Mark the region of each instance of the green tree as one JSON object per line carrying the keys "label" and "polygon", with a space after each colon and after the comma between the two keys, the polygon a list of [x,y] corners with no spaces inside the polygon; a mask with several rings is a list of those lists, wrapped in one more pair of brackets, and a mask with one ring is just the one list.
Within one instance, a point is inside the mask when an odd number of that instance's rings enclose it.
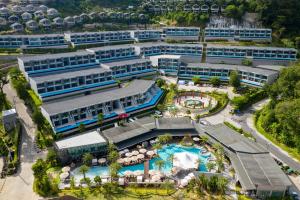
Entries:
{"label": "green tree", "polygon": [[174,183],[172,183],[168,180],[166,180],[162,183],[164,184],[161,184],[161,187],[167,191],[167,195],[170,193],[168,192],[174,188]]}
{"label": "green tree", "polygon": [[163,135],[158,136],[158,140],[160,142],[158,143],[165,144],[171,141],[172,139],[172,135],[168,133]]}
{"label": "green tree", "polygon": [[201,136],[200,135],[200,140],[202,144],[206,144],[209,140],[209,137],[205,135]]}
{"label": "green tree", "polygon": [[93,157],[90,153],[85,153],[82,158],[82,160],[84,164],[84,165],[91,166]]}
{"label": "green tree", "polygon": [[209,171],[210,171],[215,168],[216,164],[212,162],[207,162],[206,167],[208,170]]}
{"label": "green tree", "polygon": [[101,129],[101,127],[103,123],[104,118],[104,114],[103,113],[99,113],[97,117],[98,119],[99,128]]}
{"label": "green tree", "polygon": [[164,160],[160,159],[159,159],[155,161],[155,165],[158,169],[160,172],[161,170],[165,165],[165,164]]}
{"label": "green tree", "polygon": [[0,93],[3,94],[4,94],[3,89],[5,85],[9,83],[8,76],[8,71],[3,70],[1,71],[0,72]]}
{"label": "green tree", "polygon": [[94,177],[94,181],[98,189],[99,188],[101,187],[102,180],[101,177],[97,175],[97,176]]}
{"label": "green tree", "polygon": [[59,159],[57,154],[55,150],[51,149],[49,149],[47,154],[46,161],[51,167],[56,167],[59,163]]}
{"label": "green tree", "polygon": [[240,79],[237,71],[231,71],[230,75],[229,84],[235,88],[236,89],[240,87],[241,83],[240,84]]}
{"label": "green tree", "polygon": [[195,76],[191,78],[193,79],[192,80],[195,85],[198,84],[202,83],[201,82],[201,80],[199,76]]}
{"label": "green tree", "polygon": [[89,170],[89,167],[87,165],[83,165],[79,168],[79,172],[83,175],[84,179],[86,179],[86,174]]}
{"label": "green tree", "polygon": [[219,87],[221,85],[221,81],[219,77],[211,77],[210,80],[210,84],[211,84],[215,87]]}
{"label": "green tree", "polygon": [[37,126],[40,131],[43,127],[44,123],[44,118],[42,114],[39,110],[36,109],[33,113],[32,118],[35,123]]}
{"label": "green tree", "polygon": [[46,174],[46,171],[47,167],[45,161],[41,159],[37,159],[37,160],[32,166],[33,174],[35,178],[40,179]]}
{"label": "green tree", "polygon": [[78,127],[79,128],[79,132],[82,133],[85,131],[85,125],[82,123],[80,123]]}

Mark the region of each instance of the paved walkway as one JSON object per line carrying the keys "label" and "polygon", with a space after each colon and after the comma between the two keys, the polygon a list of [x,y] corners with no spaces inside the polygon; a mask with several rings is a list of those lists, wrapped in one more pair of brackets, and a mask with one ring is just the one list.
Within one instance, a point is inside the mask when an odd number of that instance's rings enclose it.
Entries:
{"label": "paved walkway", "polygon": [[34,150],[33,145],[34,137],[36,130],[35,124],[33,122],[23,101],[18,98],[16,93],[14,89],[9,85],[4,86],[4,92],[6,93],[8,100],[14,104],[20,119],[23,125],[23,133],[21,143],[22,147],[21,152],[21,165],[18,172],[13,176],[6,177],[5,181],[1,180],[5,183],[0,188],[0,200],[6,200],[21,199],[32,200],[39,199],[39,196],[33,192],[33,173],[31,167],[35,160],[40,157],[44,157],[44,153],[38,153]]}

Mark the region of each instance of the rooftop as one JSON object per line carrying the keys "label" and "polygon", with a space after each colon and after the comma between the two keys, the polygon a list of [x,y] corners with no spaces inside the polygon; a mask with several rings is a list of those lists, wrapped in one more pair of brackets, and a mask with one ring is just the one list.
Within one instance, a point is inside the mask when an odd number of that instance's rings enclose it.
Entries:
{"label": "rooftop", "polygon": [[56,101],[48,102],[44,103],[42,107],[49,115],[54,115],[60,113],[66,112],[81,108],[85,108],[92,105],[99,104],[116,100],[126,97],[144,93],[155,83],[154,81],[138,80],[134,80],[126,87],[114,89],[112,89],[105,91],[92,94],[71,99],[64,99]]}
{"label": "rooftop", "polygon": [[93,131],[89,132],[72,136],[61,140],[56,141],[55,143],[58,149],[63,150],[63,149],[79,147],[80,146],[85,146],[95,144],[106,144],[106,140],[96,131]]}
{"label": "rooftop", "polygon": [[148,42],[144,43],[138,43],[133,46],[140,47],[144,47],[161,46],[174,46],[181,47],[185,46],[192,47],[202,47],[203,45],[199,43],[195,43],[191,44],[187,43],[174,43],[158,42]]}
{"label": "rooftop", "polygon": [[150,62],[150,60],[141,58],[136,59],[124,60],[112,62],[102,63],[101,66],[111,68],[111,67],[120,66],[135,64]]}
{"label": "rooftop", "polygon": [[110,72],[111,70],[103,68],[99,66],[98,66],[94,68],[92,68],[84,69],[76,71],[63,72],[61,73],[51,74],[43,76],[34,77],[30,77],[30,79],[34,80],[37,84],[40,83],[48,82],[50,81],[61,80],[75,77],[84,76],[101,73],[106,72]]}
{"label": "rooftop", "polygon": [[278,51],[276,50],[285,51],[297,51],[296,49],[292,48],[273,47],[269,47],[265,46],[266,47],[260,46],[233,46],[229,45],[213,44],[207,44],[207,48],[225,48],[236,49],[253,50],[253,49],[258,50],[269,50]]}
{"label": "rooftop", "polygon": [[129,44],[123,44],[121,45],[115,45],[105,46],[92,48],[88,48],[87,51],[93,51],[91,52],[102,51],[109,50],[122,49],[129,48],[133,48],[133,45]]}

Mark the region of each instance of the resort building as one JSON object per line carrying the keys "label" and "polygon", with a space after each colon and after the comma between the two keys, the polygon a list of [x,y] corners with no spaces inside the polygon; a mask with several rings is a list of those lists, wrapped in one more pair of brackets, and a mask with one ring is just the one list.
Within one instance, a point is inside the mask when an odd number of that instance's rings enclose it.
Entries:
{"label": "resort building", "polygon": [[199,40],[200,32],[200,28],[196,27],[164,27],[163,30],[163,38],[167,40],[176,40],[193,41],[197,41]]}
{"label": "resort building", "polygon": [[115,42],[125,42],[134,41],[132,40],[130,31],[111,31],[107,32],[91,32],[71,33],[65,33],[65,37],[66,41],[70,42],[73,46],[81,45],[96,44],[106,43]]}
{"label": "resort building", "polygon": [[128,79],[132,79],[144,76],[149,76],[155,74],[156,72],[152,67],[151,61],[150,60],[137,58],[137,59],[124,60],[106,63],[102,63],[100,67],[111,70],[113,75],[115,79],[123,80]]}
{"label": "resort building", "polygon": [[105,139],[101,136],[99,132],[95,131],[91,131],[85,133],[72,136],[69,137],[64,139],[59,140],[54,143],[54,147],[57,151],[58,155],[63,162],[67,162],[73,159],[81,158],[81,156],[85,153],[100,154],[105,152],[107,147],[107,143]]}
{"label": "resort building", "polygon": [[96,61],[95,54],[92,53],[85,50],[80,51],[67,53],[38,55],[36,56],[19,57],[18,62],[20,70],[24,73],[26,77],[31,76],[44,75],[53,73],[57,73],[59,71],[63,71],[79,69],[84,69],[98,65],[100,65]]}
{"label": "resort building", "polygon": [[252,61],[254,66],[255,65],[267,64],[272,65],[285,65],[292,61],[296,61],[297,50],[292,48],[267,47],[245,46],[234,46],[212,45],[208,44],[206,50],[206,62],[211,63],[219,63],[236,64],[240,64],[244,59],[248,59]]}
{"label": "resort building", "polygon": [[183,56],[177,55],[159,55],[157,56],[150,56],[149,58],[152,63],[153,66],[157,67],[160,73],[164,74],[173,75],[177,75],[179,69],[181,65],[181,57]]}
{"label": "resort building", "polygon": [[279,70],[274,70],[262,68],[265,66],[250,67],[246,66],[234,65],[220,64],[198,63],[186,63],[188,64],[183,63],[180,68],[178,75],[179,79],[191,79],[195,76],[197,76],[204,80],[208,80],[213,77],[217,77],[224,81],[229,81],[231,71],[237,71],[240,77],[242,83],[258,87],[261,87],[266,84],[270,84],[274,82],[277,78],[279,74]]}
{"label": "resort building", "polygon": [[155,107],[163,94],[162,90],[156,86],[154,81],[135,80],[127,86],[120,88],[115,88],[79,97],[60,100],[50,102],[46,102],[42,105],[41,110],[42,113],[52,126],[55,133],[69,133],[78,130],[79,125],[82,124],[86,126],[92,126],[96,124],[98,120],[98,114],[103,113],[104,117],[104,121],[110,121],[118,118],[124,115],[129,116],[136,113]]}
{"label": "resort building", "polygon": [[198,56],[202,56],[203,45],[199,44],[172,44],[160,42],[156,42],[158,43],[143,43],[135,44],[134,47],[135,45],[136,54],[139,55],[147,57],[150,56],[166,54],[171,55],[181,55]]}
{"label": "resort building", "polygon": [[135,31],[131,31],[131,37],[135,39],[135,41],[139,41],[152,40],[159,40],[161,39],[162,31],[163,30],[133,30]]}
{"label": "resort building", "polygon": [[115,60],[125,59],[132,58],[136,56],[134,46],[133,46],[129,44],[125,44],[123,45],[117,45],[100,47],[94,48],[90,48],[86,50],[93,53],[94,53],[96,57],[96,60],[100,62],[105,62]]}
{"label": "resort building", "polygon": [[55,73],[42,76],[34,76],[29,78],[29,82],[32,88],[40,97],[43,101],[75,94],[89,92],[93,90],[103,89],[109,87],[116,86],[117,84],[115,80],[113,80],[112,71],[108,69],[103,68],[99,67],[92,68],[82,69],[74,71],[69,71],[61,73]]}
{"label": "resort building", "polygon": [[221,28],[223,27],[217,28],[212,27],[209,27],[205,28],[205,41],[214,40],[235,40],[256,41],[262,41],[271,42],[272,38],[272,30],[270,29],[256,28]]}

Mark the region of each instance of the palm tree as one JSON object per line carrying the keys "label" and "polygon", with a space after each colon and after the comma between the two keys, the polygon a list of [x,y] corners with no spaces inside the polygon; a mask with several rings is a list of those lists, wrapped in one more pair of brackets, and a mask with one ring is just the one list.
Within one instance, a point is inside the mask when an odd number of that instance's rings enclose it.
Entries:
{"label": "palm tree", "polygon": [[168,161],[171,163],[171,167],[173,167],[174,154],[170,154],[168,157]]}
{"label": "palm tree", "polygon": [[158,142],[154,144],[153,147],[153,148],[157,150],[162,148],[162,144],[161,144]]}
{"label": "palm tree", "polygon": [[119,163],[115,162],[111,163],[109,166],[110,176],[114,178],[117,178],[118,176],[118,172],[121,168],[121,165]]}
{"label": "palm tree", "polygon": [[98,118],[98,122],[100,130],[101,130],[101,128],[104,118],[104,114],[103,113],[99,113],[97,117]]}
{"label": "palm tree", "polygon": [[216,164],[212,162],[208,162],[206,165],[207,170],[210,171],[216,166]]}
{"label": "palm tree", "polygon": [[163,135],[158,136],[158,141],[162,144],[168,143],[171,139],[172,141],[172,135],[168,133]]}
{"label": "palm tree", "polygon": [[86,174],[89,170],[89,167],[86,165],[82,165],[79,170],[79,172],[83,174],[84,179],[86,179]]}
{"label": "palm tree", "polygon": [[219,177],[218,180],[217,184],[218,190],[219,191],[221,195],[225,194],[225,192],[227,188],[228,183],[228,179],[227,179],[223,177]]}
{"label": "palm tree", "polygon": [[202,144],[206,144],[208,142],[209,138],[208,136],[204,135],[202,136],[200,136],[201,142]]}
{"label": "palm tree", "polygon": [[155,164],[159,170],[160,172],[161,170],[165,165],[165,161],[161,159],[158,160],[157,161],[156,159]]}
{"label": "palm tree", "polygon": [[93,156],[89,153],[85,153],[83,156],[82,160],[85,165],[90,166],[92,162]]}
{"label": "palm tree", "polygon": [[100,189],[102,181],[101,177],[97,175],[97,176],[94,177],[94,181],[96,184],[97,188],[99,188]]}

